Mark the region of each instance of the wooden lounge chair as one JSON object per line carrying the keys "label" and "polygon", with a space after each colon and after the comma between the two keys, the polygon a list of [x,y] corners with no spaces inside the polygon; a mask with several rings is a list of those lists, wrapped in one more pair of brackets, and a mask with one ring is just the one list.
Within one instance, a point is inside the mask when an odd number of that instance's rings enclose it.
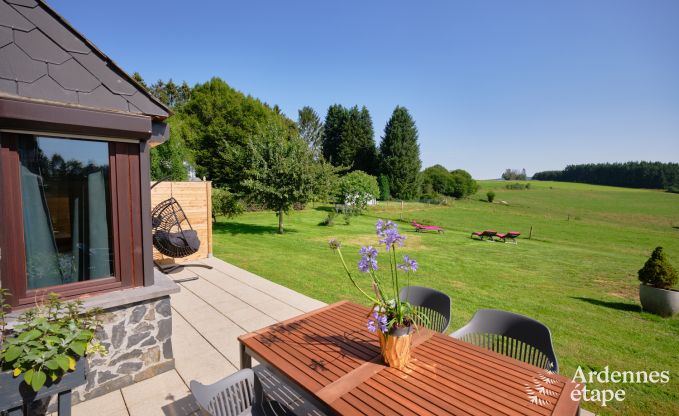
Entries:
{"label": "wooden lounge chair", "polygon": [[484,240],[484,237],[491,241],[493,241],[493,237],[497,236],[497,232],[493,230],[485,230],[481,232],[473,232],[471,235],[472,240],[475,236],[479,238],[480,240]]}
{"label": "wooden lounge chair", "polygon": [[510,231],[511,232],[503,233],[499,233],[494,236],[498,238],[504,242],[507,242],[508,239],[512,241],[515,244],[517,244],[516,238],[521,234],[520,232],[516,232]]}
{"label": "wooden lounge chair", "polygon": [[439,233],[443,233],[444,229],[440,227],[431,225],[424,225],[420,224],[415,221],[412,221],[411,224],[415,227],[415,231],[418,232],[431,231],[435,231]]}

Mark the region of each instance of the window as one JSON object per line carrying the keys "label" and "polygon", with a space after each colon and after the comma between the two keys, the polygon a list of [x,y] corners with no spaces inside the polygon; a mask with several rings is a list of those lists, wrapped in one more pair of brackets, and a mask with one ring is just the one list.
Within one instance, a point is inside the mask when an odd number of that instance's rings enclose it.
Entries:
{"label": "window", "polygon": [[19,142],[19,155],[27,285],[28,290],[113,276],[113,264],[114,260],[111,237],[111,215],[108,143],[103,142],[40,137],[31,137]]}
{"label": "window", "polygon": [[39,136],[0,132],[0,277],[3,287],[10,289],[12,306],[28,305],[48,292],[56,292],[66,297],[142,285],[144,276],[144,253],[142,241],[142,216],[151,214],[142,211],[141,188],[140,144],[136,142],[110,141]]}

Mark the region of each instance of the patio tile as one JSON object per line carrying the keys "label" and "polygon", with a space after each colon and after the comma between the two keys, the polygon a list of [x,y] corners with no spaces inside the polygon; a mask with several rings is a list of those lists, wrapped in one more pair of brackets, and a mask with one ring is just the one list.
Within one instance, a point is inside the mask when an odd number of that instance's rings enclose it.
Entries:
{"label": "patio tile", "polygon": [[78,404],[72,407],[72,416],[89,416],[93,415],[102,416],[112,416],[127,415],[128,413],[126,405],[120,390],[117,390],[107,394]]}
{"label": "patio tile", "polygon": [[130,416],[149,416],[153,415],[166,416],[183,416],[190,415],[196,412],[199,408],[189,390],[176,371],[170,371],[121,389],[122,393],[129,412]]}

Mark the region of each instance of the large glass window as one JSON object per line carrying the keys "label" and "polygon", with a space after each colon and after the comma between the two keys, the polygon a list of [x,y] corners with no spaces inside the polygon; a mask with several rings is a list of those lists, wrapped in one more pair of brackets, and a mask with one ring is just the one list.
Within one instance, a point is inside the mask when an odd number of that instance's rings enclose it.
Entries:
{"label": "large glass window", "polygon": [[106,142],[45,137],[27,137],[19,141],[19,153],[27,280],[27,289],[34,289],[113,276],[114,259],[112,236],[111,203],[109,169],[109,148]]}

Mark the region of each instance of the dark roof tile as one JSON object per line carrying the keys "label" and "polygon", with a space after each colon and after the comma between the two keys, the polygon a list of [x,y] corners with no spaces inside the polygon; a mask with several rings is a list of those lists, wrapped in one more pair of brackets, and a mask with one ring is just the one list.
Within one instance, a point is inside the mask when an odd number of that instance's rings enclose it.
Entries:
{"label": "dark roof tile", "polygon": [[35,26],[25,18],[22,16],[8,4],[4,2],[0,1],[0,25],[26,31],[33,29]]}
{"label": "dark roof tile", "polygon": [[74,59],[71,59],[59,65],[52,64],[48,64],[48,69],[50,76],[64,88],[72,91],[91,92],[102,83],[90,73]]}
{"label": "dark roof tile", "polygon": [[164,115],[165,113],[145,95],[140,92],[138,92],[133,95],[125,97],[129,102],[146,114],[155,115]]}
{"label": "dark roof tile", "polygon": [[133,104],[130,102],[128,102],[129,110],[132,114],[133,113],[143,114],[143,111],[142,111]]}
{"label": "dark roof tile", "polygon": [[37,1],[33,0],[6,0],[7,2],[8,3],[22,6],[31,7],[35,7],[38,5]]}
{"label": "dark roof tile", "polygon": [[101,108],[110,108],[125,111],[129,111],[129,108],[125,99],[118,95],[114,94],[102,85],[90,93],[78,92],[79,102],[82,106],[83,105]]}
{"label": "dark roof tile", "polygon": [[40,62],[33,60],[14,44],[10,44],[0,49],[0,78],[20,81],[25,82],[32,82],[36,80],[47,73],[47,66],[44,62]]}
{"label": "dark roof tile", "polygon": [[[16,6],[16,8],[20,13],[37,26],[50,38],[56,43],[69,52],[90,53],[90,48],[59,22],[50,15],[46,10],[41,7],[31,8]],[[0,5],[3,2],[0,0]]]}
{"label": "dark roof tile", "polygon": [[92,53],[88,54],[80,54],[74,53],[73,56],[77,60],[114,93],[126,95],[133,95],[138,89],[128,82],[122,77],[115,72],[103,61],[98,57]]}
{"label": "dark roof tile", "polygon": [[15,44],[28,54],[32,59],[51,63],[60,64],[68,60],[71,56],[62,49],[47,37],[38,29],[27,32],[15,31]]}
{"label": "dark roof tile", "polygon": [[0,26],[0,47],[2,47],[8,44],[13,42],[13,38],[12,29],[11,29],[7,27]]}
{"label": "dark roof tile", "polygon": [[25,97],[42,99],[54,101],[76,103],[79,101],[76,92],[66,90],[63,88],[47,75],[32,83],[28,83],[18,82],[18,94]]}
{"label": "dark roof tile", "polygon": [[8,93],[10,94],[17,95],[17,84],[15,81],[3,79],[0,79],[0,92]]}

